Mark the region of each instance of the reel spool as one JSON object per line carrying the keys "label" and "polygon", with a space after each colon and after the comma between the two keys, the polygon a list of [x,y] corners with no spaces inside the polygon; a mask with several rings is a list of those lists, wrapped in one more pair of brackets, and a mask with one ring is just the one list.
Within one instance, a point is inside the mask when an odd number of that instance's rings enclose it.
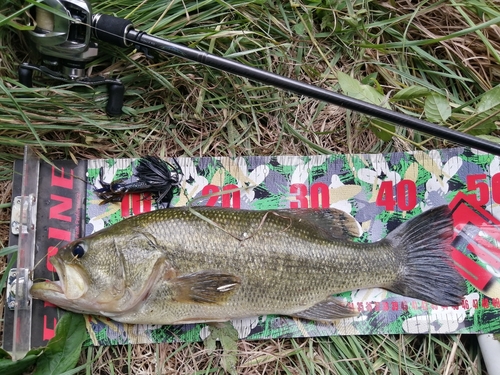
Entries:
{"label": "reel spool", "polygon": [[98,44],[90,41],[91,35],[91,30],[89,26],[92,18],[90,5],[87,1],[77,0],[70,0],[63,3],[59,0],[44,0],[42,3],[52,8],[54,13],[37,6],[32,8],[31,19],[32,23],[28,23],[29,26],[35,26],[34,30],[28,32],[37,49],[42,55],[45,63],[52,66],[62,65],[62,73],[78,79],[84,76],[85,63],[94,59],[98,54]]}

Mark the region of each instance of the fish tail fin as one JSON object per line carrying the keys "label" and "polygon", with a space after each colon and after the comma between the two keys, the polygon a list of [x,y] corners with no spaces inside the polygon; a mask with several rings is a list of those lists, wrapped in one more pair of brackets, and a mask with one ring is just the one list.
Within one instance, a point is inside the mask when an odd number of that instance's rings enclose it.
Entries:
{"label": "fish tail fin", "polygon": [[466,292],[465,281],[454,266],[451,256],[451,243],[453,235],[453,222],[449,208],[445,205],[427,211],[401,225],[386,237],[390,242],[396,253],[397,258],[402,260],[400,264],[397,278],[395,282],[386,288],[396,293],[410,297],[420,299],[437,305],[448,306],[458,306]]}

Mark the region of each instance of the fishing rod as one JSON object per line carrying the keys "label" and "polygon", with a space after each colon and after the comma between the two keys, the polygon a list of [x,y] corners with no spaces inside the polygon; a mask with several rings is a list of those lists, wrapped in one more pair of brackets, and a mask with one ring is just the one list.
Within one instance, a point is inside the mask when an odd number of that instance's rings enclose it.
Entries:
{"label": "fishing rod", "polygon": [[109,100],[106,109],[108,115],[115,116],[120,115],[125,89],[120,80],[101,77],[84,77],[85,64],[97,56],[98,46],[90,37],[124,48],[134,47],[145,52],[150,49],[173,55],[265,84],[329,103],[411,129],[500,156],[500,145],[471,135],[400,113],[357,99],[260,69],[254,68],[232,60],[194,49],[136,30],[129,20],[105,14],[92,14],[89,0],[41,0],[38,4],[45,5],[32,7],[29,25],[35,27],[29,33],[48,67],[24,63],[19,68],[20,82],[28,86],[32,86],[32,72],[38,71],[55,79],[73,83],[79,83],[93,86],[107,84]]}

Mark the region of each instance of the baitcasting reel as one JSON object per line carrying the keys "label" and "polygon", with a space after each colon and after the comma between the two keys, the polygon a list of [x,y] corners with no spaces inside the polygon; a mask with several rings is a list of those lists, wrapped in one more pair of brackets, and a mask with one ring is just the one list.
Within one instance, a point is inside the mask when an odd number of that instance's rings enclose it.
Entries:
{"label": "baitcasting reel", "polygon": [[37,49],[41,53],[43,62],[41,66],[24,63],[19,68],[19,81],[26,86],[31,87],[33,71],[38,71],[56,80],[71,83],[76,83],[90,86],[94,86],[106,84],[109,98],[106,108],[107,115],[116,116],[122,113],[124,90],[123,84],[118,79],[109,79],[101,76],[93,77],[85,77],[85,65],[98,56],[98,45],[91,40],[91,33],[92,15],[90,3],[85,0],[44,0],[40,3],[49,7],[50,11],[38,6],[32,7],[28,23],[28,25],[36,27],[29,34]]}

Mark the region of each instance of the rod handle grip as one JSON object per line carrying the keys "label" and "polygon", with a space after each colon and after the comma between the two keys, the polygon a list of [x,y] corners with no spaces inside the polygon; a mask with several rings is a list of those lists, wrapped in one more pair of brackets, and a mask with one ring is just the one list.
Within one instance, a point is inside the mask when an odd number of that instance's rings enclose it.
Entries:
{"label": "rod handle grip", "polygon": [[128,31],[133,28],[131,21],[124,19],[104,14],[96,14],[93,20],[94,32],[97,39],[122,47],[126,47],[130,46],[126,39]]}

